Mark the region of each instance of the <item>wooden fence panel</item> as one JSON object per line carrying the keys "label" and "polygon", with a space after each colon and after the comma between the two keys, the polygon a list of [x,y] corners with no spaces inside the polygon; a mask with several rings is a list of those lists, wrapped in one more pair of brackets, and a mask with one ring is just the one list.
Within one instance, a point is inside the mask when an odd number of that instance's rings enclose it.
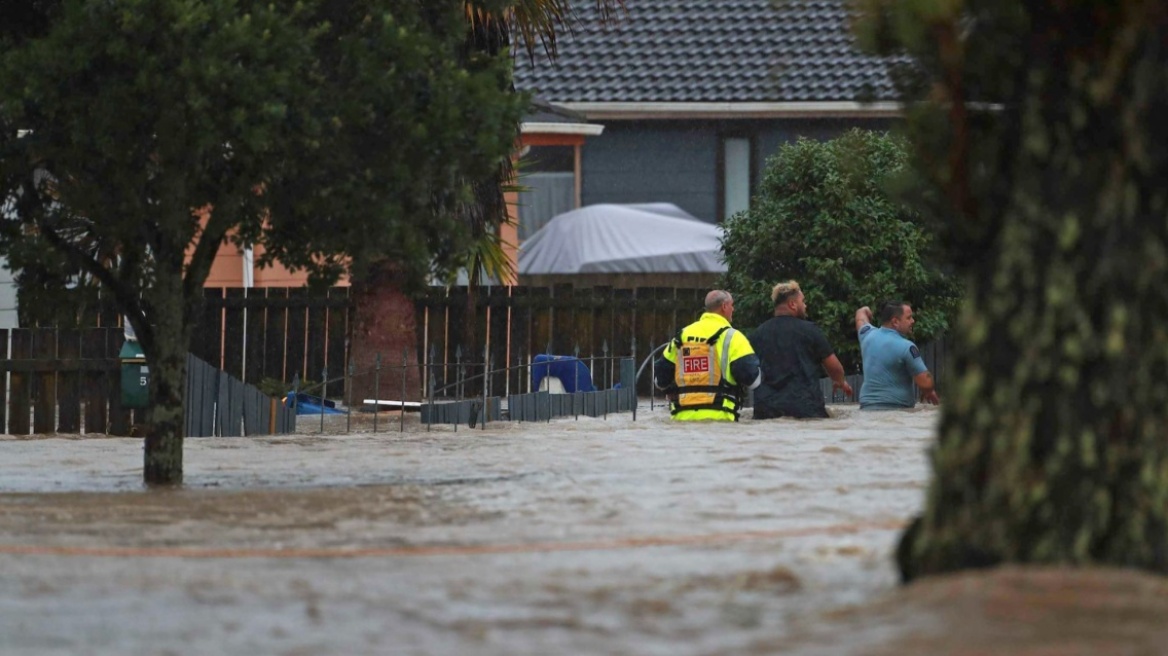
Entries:
{"label": "wooden fence panel", "polygon": [[[51,434],[56,432],[56,389],[57,373],[53,371],[34,371],[32,377],[33,432],[37,434]],[[55,328],[33,328],[31,333],[32,345],[32,358],[41,361],[53,361],[56,357],[56,340],[57,332]]]}
{"label": "wooden fence panel", "polygon": [[653,311],[655,316],[654,333],[662,335],[664,340],[671,336],[677,334],[680,329],[700,317],[700,312],[693,314],[689,317],[685,317],[685,313],[681,313],[683,320],[680,324],[677,309],[676,289],[663,287],[653,288]]}
{"label": "wooden fence panel", "polygon": [[445,303],[446,290],[442,288],[430,288],[424,298],[425,307],[417,314],[424,323],[425,338],[421,345],[425,353],[425,369],[423,373],[423,385],[428,396],[430,388],[437,390],[446,384],[446,373],[444,365],[447,358],[447,313]]}
{"label": "wooden fence panel", "polygon": [[526,367],[530,360],[530,335],[532,314],[528,287],[512,287],[510,291],[510,329],[509,333],[510,365],[517,368],[511,370],[508,377],[509,395],[529,392],[528,371]]}
{"label": "wooden fence panel", "polygon": [[586,353],[590,356],[600,353],[602,345],[606,342],[612,344],[617,342],[613,288],[609,287],[597,287],[592,289],[592,306],[589,311],[591,322],[591,333],[586,340],[586,345],[582,345],[582,349],[586,348]]}
{"label": "wooden fence panel", "polygon": [[293,377],[286,367],[287,351],[287,331],[288,315],[287,302],[288,288],[269,288],[266,293],[265,300],[267,305],[266,310],[264,352],[263,378],[270,378],[287,382]]}
{"label": "wooden fence panel", "polygon": [[215,435],[215,405],[218,399],[218,380],[219,372],[207,363],[196,358],[192,358],[188,361],[195,373],[190,379],[192,404],[187,409],[189,423],[191,427],[190,436],[201,437]]}
{"label": "wooden fence panel", "polygon": [[[131,436],[132,419],[131,410],[123,407],[121,400],[120,379],[120,366],[115,366],[107,376],[106,380],[109,409],[109,423],[108,434],[118,436]],[[116,359],[125,340],[123,331],[107,331],[105,346],[106,357]]]}
{"label": "wooden fence panel", "polygon": [[488,361],[493,370],[488,387],[488,396],[500,396],[505,395],[508,383],[509,347],[508,324],[510,299],[508,286],[493,286],[487,294],[488,322],[487,336],[489,351]]}
{"label": "wooden fence panel", "polygon": [[467,376],[471,378],[471,384],[467,386],[464,393],[468,395],[473,394],[476,398],[482,395],[486,379],[485,364],[489,356],[486,350],[487,344],[489,296],[487,287],[480,287],[475,290],[474,303],[474,336],[468,348],[470,352],[468,359],[471,364],[468,368]]}
{"label": "wooden fence panel", "polygon": [[[326,341],[325,363],[330,373],[330,377],[334,378],[344,376],[347,382],[349,331],[349,287],[328,289],[328,303],[326,323],[327,328]],[[342,387],[338,387],[342,395],[348,391]]]}
{"label": "wooden fence panel", "polygon": [[286,359],[285,380],[290,381],[293,376],[299,374],[301,381],[310,380],[319,381],[320,371],[310,372],[306,371],[306,359],[305,345],[307,313],[307,288],[288,288],[288,315],[286,331]]}
{"label": "wooden fence panel", "polygon": [[223,302],[223,288],[205,288],[204,293],[204,303],[202,311],[202,317],[199,321],[192,340],[191,351],[198,357],[210,363],[222,364],[222,345],[223,329],[222,324]]}
{"label": "wooden fence panel", "polygon": [[[84,417],[84,431],[88,434],[96,433],[103,434],[108,431],[108,380],[110,372],[102,370],[87,370],[81,373],[81,395],[85,406]],[[110,328],[87,328],[81,332],[81,359],[94,360],[105,358]]]}
{"label": "wooden fence panel", "polygon": [[449,290],[446,299],[448,322],[447,338],[449,347],[448,357],[454,357],[464,363],[473,356],[468,352],[469,346],[464,339],[465,326],[468,319],[466,310],[468,297],[466,287],[456,287]]}
{"label": "wooden fence panel", "polygon": [[640,288],[635,291],[634,303],[635,307],[634,313],[635,319],[632,329],[637,343],[659,343],[668,339],[667,326],[659,328],[657,324],[657,316],[655,304],[656,296],[656,288]]}
{"label": "wooden fence panel", "polygon": [[223,323],[223,359],[221,367],[231,375],[237,377],[242,377],[244,362],[243,354],[244,350],[246,289],[242,288],[224,288]]}
{"label": "wooden fence panel", "polygon": [[529,290],[528,298],[530,302],[531,319],[529,336],[528,351],[529,359],[537,354],[544,354],[550,350],[552,325],[552,305],[551,288],[533,288]]}
{"label": "wooden fence panel", "polygon": [[229,387],[228,383],[229,377],[225,372],[219,371],[215,373],[217,380],[216,386],[217,390],[215,408],[216,425],[218,430],[216,432],[222,436],[232,436],[228,401]]}
{"label": "wooden fence panel", "polygon": [[467,317],[466,307],[468,295],[465,286],[449,289],[446,299],[447,307],[447,361],[450,365],[445,370],[447,381],[446,395],[453,397],[462,394],[464,387],[463,382],[468,374],[466,363],[475,357],[464,342],[464,334]]}
{"label": "wooden fence panel", "polygon": [[269,429],[267,422],[263,421],[262,409],[268,406],[268,399],[257,388],[249,387],[243,390],[242,406],[244,435],[249,436],[267,434]]}
{"label": "wooden fence panel", "polygon": [[574,319],[576,302],[574,289],[572,285],[557,285],[552,288],[552,316],[550,324],[549,340],[551,344],[551,353],[558,355],[568,355],[573,353],[574,344],[573,335],[575,326]]}
{"label": "wooden fence panel", "polygon": [[[306,296],[306,355],[305,366],[309,379],[317,381],[324,381],[323,372],[326,365],[327,312],[327,290],[308,290]],[[340,375],[341,370],[329,371],[330,376]]]}
{"label": "wooden fence panel", "polygon": [[679,329],[698,319],[704,311],[705,296],[708,290],[702,289],[694,289],[686,290],[680,289],[676,290],[675,305],[674,325]]}
{"label": "wooden fence panel", "polygon": [[267,307],[267,290],[263,288],[255,288],[247,290],[247,298],[245,320],[245,345],[243,349],[245,360],[243,368],[244,380],[252,384],[258,384],[263,380],[265,369],[265,350]]}
{"label": "wooden fence panel", "polygon": [[[14,435],[29,435],[32,427],[30,421],[32,394],[31,388],[32,384],[30,372],[24,371],[11,371],[10,378],[9,424],[8,433]],[[29,329],[13,329],[11,333],[11,359],[15,360],[30,359],[32,352],[32,341]]]}
{"label": "wooden fence panel", "polygon": [[197,360],[193,355],[188,353],[186,364],[186,380],[184,384],[184,418],[183,437],[196,437],[197,427],[197,420],[199,373],[197,366]]}
{"label": "wooden fence panel", "polygon": [[[6,401],[8,397],[8,377],[5,372],[0,371],[0,432],[6,432],[8,412],[8,405]],[[8,359],[9,347],[9,329],[0,329],[0,358]]]}
{"label": "wooden fence panel", "polygon": [[[81,372],[80,368],[62,370],[58,375],[58,404],[57,413],[58,417],[57,431],[63,433],[79,433],[81,429]],[[77,361],[81,356],[81,332],[76,329],[63,329],[58,332],[57,341],[57,358],[66,361]]]}

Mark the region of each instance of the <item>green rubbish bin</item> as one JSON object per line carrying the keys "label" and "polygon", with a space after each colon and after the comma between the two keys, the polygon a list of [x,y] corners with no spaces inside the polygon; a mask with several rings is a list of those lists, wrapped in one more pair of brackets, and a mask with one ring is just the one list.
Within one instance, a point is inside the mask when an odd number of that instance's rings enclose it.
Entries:
{"label": "green rubbish bin", "polygon": [[143,351],[137,341],[126,341],[119,354],[119,358],[121,366],[121,396],[122,406],[126,408],[139,409],[147,408],[149,404],[149,372]]}

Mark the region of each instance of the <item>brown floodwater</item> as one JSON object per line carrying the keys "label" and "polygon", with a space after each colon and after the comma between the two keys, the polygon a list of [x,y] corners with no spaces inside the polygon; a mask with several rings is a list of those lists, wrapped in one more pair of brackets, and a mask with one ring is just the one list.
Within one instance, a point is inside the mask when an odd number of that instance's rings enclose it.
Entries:
{"label": "brown floodwater", "polygon": [[1130,572],[1002,569],[898,587],[890,556],[901,524],[919,508],[927,475],[924,451],[933,434],[938,411],[869,414],[839,406],[833,420],[679,424],[643,406],[636,422],[627,415],[525,424],[494,423],[481,430],[422,427],[410,414],[401,433],[397,416],[382,415],[375,435],[368,417],[354,418],[355,433],[345,433],[345,418],[301,418],[300,434],[268,438],[194,438],[186,441],[184,488],[146,491],[141,484],[141,440],[70,436],[0,439],[0,654],[691,654],[1152,654],[1168,643],[1159,624],[1166,600],[1162,579]]}

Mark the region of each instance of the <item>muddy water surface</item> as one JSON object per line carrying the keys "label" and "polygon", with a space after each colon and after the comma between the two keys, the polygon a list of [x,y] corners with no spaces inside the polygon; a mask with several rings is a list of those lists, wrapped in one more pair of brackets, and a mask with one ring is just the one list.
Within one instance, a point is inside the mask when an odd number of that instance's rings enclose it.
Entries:
{"label": "muddy water surface", "polygon": [[587,419],[428,431],[409,416],[404,434],[383,417],[380,432],[343,433],[344,418],[330,418],[324,432],[302,417],[302,435],[273,438],[197,438],[186,441],[184,488],[167,492],[141,489],[141,440],[108,438],[0,438],[0,653],[7,654],[551,654],[912,653],[992,653],[944,651],[953,596],[922,586],[899,592],[890,558],[900,524],[920,507],[927,474],[924,452],[938,419],[934,408],[908,413],[863,413],[841,406],[832,420],[754,422],[726,425],[672,423],[661,411]]}

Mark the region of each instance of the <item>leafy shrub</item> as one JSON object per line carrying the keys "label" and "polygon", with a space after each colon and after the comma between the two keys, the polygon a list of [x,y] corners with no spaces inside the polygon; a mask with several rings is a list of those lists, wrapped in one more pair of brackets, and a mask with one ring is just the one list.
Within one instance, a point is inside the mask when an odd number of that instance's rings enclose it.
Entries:
{"label": "leafy shrub", "polygon": [[855,371],[860,360],[854,325],[855,309],[866,304],[875,310],[881,301],[897,297],[911,304],[916,320],[914,340],[925,343],[946,329],[959,301],[959,284],[936,263],[936,242],[923,217],[896,199],[892,186],[904,181],[908,156],[905,141],[892,135],[856,129],[826,143],[804,138],[784,146],[767,161],[761,188],[750,210],[732,216],[724,223],[723,252],[728,269],[722,284],[735,295],[735,323],[747,331],[774,314],[769,292],[777,281],[797,279],[806,295],[809,317],[823,329],[848,371]]}

